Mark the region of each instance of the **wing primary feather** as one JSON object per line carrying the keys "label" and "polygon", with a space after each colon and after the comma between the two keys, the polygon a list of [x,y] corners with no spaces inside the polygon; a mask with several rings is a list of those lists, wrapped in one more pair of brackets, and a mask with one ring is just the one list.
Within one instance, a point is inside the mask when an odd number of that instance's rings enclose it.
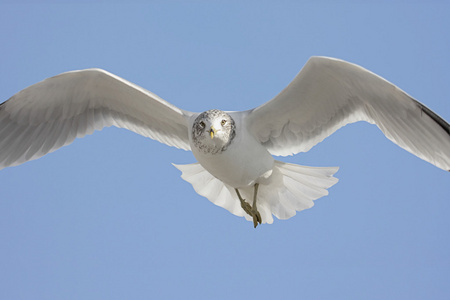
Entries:
{"label": "wing primary feather", "polygon": [[6,145],[4,152],[8,157],[1,160],[4,161],[5,166],[11,165],[16,161],[21,161],[23,156],[25,155],[25,151],[29,148],[29,142],[28,135],[32,135],[32,128],[28,127],[21,130],[21,131],[10,144]]}
{"label": "wing primary feather", "polygon": [[[40,148],[42,142],[39,138],[43,129],[45,125],[46,124],[40,124],[37,126],[33,127],[33,132],[31,137],[30,138],[30,142],[28,148],[25,153],[25,159],[28,160],[32,159],[35,157],[41,157],[37,154]],[[33,126],[28,126],[31,127]]]}
{"label": "wing primary feather", "polygon": [[426,114],[433,120],[449,135],[450,135],[450,124],[447,122],[442,118],[431,110],[426,106],[414,99],[413,100],[414,102],[421,110],[423,112]]}
{"label": "wing primary feather", "polygon": [[53,151],[55,148],[54,146],[57,140],[60,136],[61,130],[62,129],[61,125],[57,122],[53,121],[54,122],[47,122],[47,124],[46,128],[48,128],[47,134],[46,135],[46,139],[41,149],[41,151],[45,153],[49,153]]}
{"label": "wing primary feather", "polygon": [[80,138],[84,136],[85,136],[86,131],[87,127],[87,119],[86,121],[87,116],[84,112],[83,114],[79,114],[75,117],[77,130],[77,137]]}

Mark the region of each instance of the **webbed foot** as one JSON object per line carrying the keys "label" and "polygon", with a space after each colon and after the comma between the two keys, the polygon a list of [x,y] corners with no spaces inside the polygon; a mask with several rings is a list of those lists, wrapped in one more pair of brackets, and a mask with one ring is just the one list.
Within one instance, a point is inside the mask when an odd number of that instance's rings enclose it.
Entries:
{"label": "webbed foot", "polygon": [[252,210],[252,208],[250,204],[248,203],[243,199],[242,198],[241,205],[241,206],[246,213],[251,216],[253,215]]}
{"label": "webbed foot", "polygon": [[243,201],[241,201],[241,206],[247,214],[251,216],[253,219],[254,228],[256,228],[258,224],[260,224],[262,223],[262,219],[260,214],[256,208],[257,207],[253,207],[243,199]]}
{"label": "webbed foot", "polygon": [[253,218],[254,229],[255,228],[256,228],[258,224],[262,224],[262,219],[260,213],[258,212],[256,204],[257,192],[259,186],[258,182],[254,187],[254,193],[253,206],[252,206],[243,199],[240,194],[238,189],[235,189],[236,192],[241,203],[241,206],[245,212]]}
{"label": "webbed foot", "polygon": [[262,219],[260,214],[256,208],[255,206],[255,209],[252,209],[252,214],[250,214],[253,218],[254,229],[255,228],[256,228],[259,222],[260,225],[262,223]]}

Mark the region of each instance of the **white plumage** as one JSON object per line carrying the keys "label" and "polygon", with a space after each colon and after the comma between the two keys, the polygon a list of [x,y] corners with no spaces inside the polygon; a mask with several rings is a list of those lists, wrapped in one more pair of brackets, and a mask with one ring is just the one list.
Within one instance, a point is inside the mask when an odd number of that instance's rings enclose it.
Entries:
{"label": "white plumage", "polygon": [[314,200],[328,194],[327,189],[338,181],[332,176],[338,168],[315,168],[288,164],[275,160],[269,155],[284,156],[307,151],[342,126],[358,121],[366,121],[377,125],[390,140],[410,152],[444,170],[450,170],[450,125],[429,109],[386,80],[357,65],[335,59],[313,56],[291,83],[279,94],[270,101],[252,110],[241,112],[228,112],[236,122],[236,138],[224,152],[214,157],[201,156],[192,146],[192,126],[199,114],[179,109],[150,92],[103,70],[93,69],[69,72],[50,78],[24,89],[0,105],[0,168],[17,165],[40,157],[70,143],[75,139],[109,126],[125,128],[168,145],[187,150],[192,150],[200,163],[175,167],[182,171],[182,178],[191,183],[196,192],[236,215],[252,219],[243,209],[234,189],[239,189],[243,198],[250,203],[253,196],[253,186],[259,183],[258,208],[263,223],[273,223],[273,215],[280,219],[290,218],[298,211],[312,207]]}
{"label": "white plumage", "polygon": [[[328,195],[327,189],[339,181],[338,179],[332,176],[338,169],[337,167],[310,167],[291,164],[276,161],[274,166],[273,177],[270,185],[260,185],[258,193],[258,209],[261,215],[263,223],[273,223],[273,215],[280,219],[287,219],[293,216],[299,211],[310,208],[314,205],[313,201],[323,196]],[[191,184],[196,192],[205,197],[215,204],[224,208],[236,216],[244,216],[247,220],[251,221],[252,217],[244,212],[238,200],[233,187],[220,181],[203,168],[199,163],[185,165],[175,165],[182,173],[182,178]],[[244,199],[252,199],[253,195],[253,187],[247,187],[239,189]]]}

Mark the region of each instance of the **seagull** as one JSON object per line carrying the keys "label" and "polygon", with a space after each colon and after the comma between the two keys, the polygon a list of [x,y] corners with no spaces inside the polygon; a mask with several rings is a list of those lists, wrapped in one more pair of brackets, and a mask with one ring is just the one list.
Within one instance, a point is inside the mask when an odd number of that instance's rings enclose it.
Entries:
{"label": "seagull", "polygon": [[312,207],[315,200],[328,194],[328,189],[339,181],[334,176],[338,167],[313,167],[296,165],[276,160],[273,156],[287,156],[307,151],[346,124],[363,121],[377,125],[388,139],[420,158],[446,171],[450,171],[450,124],[396,86],[377,75],[357,65],[337,59],[324,57],[311,57],[290,84],[271,100],[253,109],[245,111],[225,111],[214,109],[196,113],[180,109],[141,87],[101,69],[90,69],[68,72],[46,79],[19,92],[0,105],[0,169],[36,159],[97,130],[112,126],[126,129],[174,147],[191,151],[198,162],[185,165],[175,165],[182,173],[181,177],[192,185],[197,193],[237,216],[245,217],[256,228],[258,224],[273,223],[273,215],[279,219],[289,219],[299,211]]}

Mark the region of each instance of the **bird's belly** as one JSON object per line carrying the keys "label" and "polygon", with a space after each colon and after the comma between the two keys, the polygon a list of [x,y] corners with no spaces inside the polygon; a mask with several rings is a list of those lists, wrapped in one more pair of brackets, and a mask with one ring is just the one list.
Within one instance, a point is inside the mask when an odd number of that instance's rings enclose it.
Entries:
{"label": "bird's belly", "polygon": [[205,154],[193,149],[193,153],[198,161],[207,171],[220,180],[229,185],[235,188],[241,188],[251,186],[256,182],[266,184],[270,181],[270,177],[273,168],[274,160],[268,151],[259,142],[248,140],[244,143],[232,143],[224,152],[213,154]]}

